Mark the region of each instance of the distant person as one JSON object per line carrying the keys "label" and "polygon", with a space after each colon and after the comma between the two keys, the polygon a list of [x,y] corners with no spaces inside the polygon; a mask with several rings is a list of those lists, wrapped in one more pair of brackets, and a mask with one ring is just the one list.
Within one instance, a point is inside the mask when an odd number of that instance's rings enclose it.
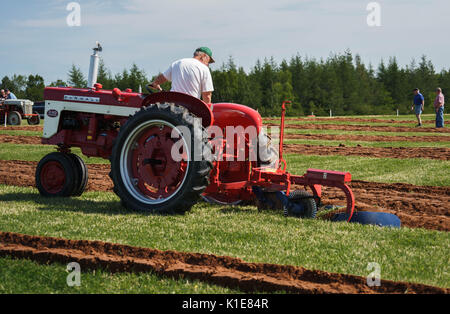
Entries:
{"label": "distant person", "polygon": [[4,89],[1,89],[0,92],[0,99],[6,99],[6,94]]}
{"label": "distant person", "polygon": [[167,81],[172,81],[172,87],[171,91],[178,92],[191,95],[197,98],[201,98],[204,102],[209,104],[212,102],[213,82],[209,66],[210,64],[215,62],[212,56],[212,51],[207,47],[201,47],[196,49],[192,58],[187,58],[176,61],[162,74],[159,75],[149,86],[155,89],[161,90],[160,85]]}
{"label": "distant person", "polygon": [[6,89],[6,99],[17,99],[17,98],[14,93],[13,94],[10,90],[9,92],[9,89]]}
{"label": "distant person", "polygon": [[417,88],[416,87],[413,91],[414,95],[413,105],[411,108],[412,111],[413,109],[415,113],[417,118],[418,124],[416,127],[420,127],[422,126],[421,115],[424,109],[424,98],[419,89]]}
{"label": "distant person", "polygon": [[435,124],[436,128],[443,128],[444,126],[444,110],[445,98],[441,88],[437,88],[436,91],[436,95],[437,95],[434,102],[434,106],[436,114],[436,119]]}

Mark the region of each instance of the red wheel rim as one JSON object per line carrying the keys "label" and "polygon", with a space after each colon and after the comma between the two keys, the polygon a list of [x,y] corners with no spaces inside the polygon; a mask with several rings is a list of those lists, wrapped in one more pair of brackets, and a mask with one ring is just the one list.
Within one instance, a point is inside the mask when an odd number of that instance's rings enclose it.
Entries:
{"label": "red wheel rim", "polygon": [[59,162],[55,161],[50,161],[45,163],[41,170],[40,175],[40,180],[43,187],[47,192],[52,194],[56,194],[62,191],[64,187],[66,180],[66,175],[63,166]]}
{"label": "red wheel rim", "polygon": [[125,182],[128,190],[134,196],[145,203],[154,204],[160,203],[170,198],[179,191],[188,171],[188,157],[186,145],[180,145],[178,153],[182,156],[181,160],[177,161],[172,158],[172,148],[181,138],[172,138],[172,133],[175,127],[168,122],[157,120],[159,121],[150,121],[136,128],[124,146],[127,151],[122,155],[125,160],[127,165],[126,169],[122,168],[122,173],[129,182]]}

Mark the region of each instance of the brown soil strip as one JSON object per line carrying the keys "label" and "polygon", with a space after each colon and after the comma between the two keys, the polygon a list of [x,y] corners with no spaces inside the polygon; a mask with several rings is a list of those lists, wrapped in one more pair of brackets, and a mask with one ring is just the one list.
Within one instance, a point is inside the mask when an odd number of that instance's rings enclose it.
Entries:
{"label": "brown soil strip", "polygon": [[[403,226],[413,228],[422,228],[443,231],[450,231],[450,187],[417,186],[408,184],[400,183],[391,184],[361,181],[352,181],[350,185],[355,196],[356,204],[356,210],[363,211],[381,211],[396,214],[400,219]],[[324,188],[324,197],[322,200],[324,204],[345,205],[345,196],[341,191],[331,188]],[[331,218],[337,212],[333,212],[321,218],[327,219]]]}
{"label": "brown soil strip", "polygon": [[[286,139],[300,139],[340,141],[356,141],[379,142],[413,141],[416,142],[450,142],[450,137],[444,136],[372,136],[349,135],[327,134],[285,134]],[[0,134],[0,143],[27,144],[41,144],[41,137],[37,136],[30,136],[10,135]]]}
{"label": "brown soil strip", "polygon": [[[395,147],[348,147],[334,146],[314,145],[292,144],[285,144],[286,153],[298,153],[308,155],[328,155],[361,156],[385,158],[424,158],[446,160],[450,160],[450,148],[418,147],[411,148]],[[41,139],[37,136],[18,136],[4,135],[0,134],[0,143],[25,144],[41,144]],[[311,136],[294,134],[290,134],[287,138],[304,138],[311,139],[315,138],[323,140],[330,139],[335,139],[349,140],[351,136],[329,136],[323,135]],[[355,140],[362,138],[354,135]],[[364,140],[371,140],[367,137],[364,137]],[[381,139],[386,139],[386,137],[377,137]],[[433,140],[426,137],[429,141]]]}
{"label": "brown soil strip", "polygon": [[34,126],[13,126],[1,127],[0,125],[0,130],[15,130],[32,131],[43,131],[43,126],[41,125],[38,125]]}
{"label": "brown soil strip", "polygon": [[[31,161],[20,161],[14,160],[10,161],[0,160],[0,184],[20,186],[35,187],[35,171],[38,163]],[[110,166],[106,164],[105,165],[99,164],[88,165],[89,178],[87,190],[92,191],[112,191],[113,188],[113,184],[109,177]]]}
{"label": "brown soil strip", "polygon": [[[313,118],[298,118],[286,117],[286,121],[312,121],[310,122],[319,121],[326,121],[331,123],[334,122],[354,122],[383,123],[387,123],[385,124],[391,123],[406,124],[417,123],[417,121],[414,117],[409,120],[382,119],[378,119],[372,118],[374,119],[356,118],[331,118],[327,117]],[[422,124],[435,124],[435,120],[422,120]],[[263,121],[270,121],[277,120],[281,121],[280,118],[263,118]]]}
{"label": "brown soil strip", "polygon": [[353,141],[376,142],[400,142],[404,141],[419,142],[450,142],[450,136],[384,136],[368,135],[360,136],[362,135],[340,134],[291,134],[289,133],[284,135],[286,139],[300,139],[340,141]]}
{"label": "brown soil strip", "polygon": [[[418,186],[400,183],[391,184],[360,181],[354,181],[350,184],[355,196],[357,210],[377,210],[394,213],[400,217],[403,226],[414,228],[423,228],[444,231],[450,231],[450,187]],[[37,163],[26,161],[0,161],[0,184],[31,187],[35,186],[34,174]],[[92,191],[112,191],[113,184],[108,175],[110,166],[97,164],[88,166],[89,172],[89,180],[87,190]],[[341,191],[329,188],[324,188],[324,204],[330,204],[341,205],[345,204],[345,197]]]}
{"label": "brown soil strip", "polygon": [[32,144],[36,145],[37,144],[41,144],[41,137],[37,136],[30,136],[10,135],[0,134],[0,143],[22,144]]}
{"label": "brown soil strip", "polygon": [[[419,132],[442,133],[450,133],[450,128],[440,128],[438,129],[430,127],[422,127],[418,128],[404,127],[379,126],[361,125],[347,125],[325,124],[286,124],[284,128],[295,129],[301,129],[306,130],[310,129],[327,130],[332,130],[355,131],[365,131],[388,132]],[[266,126],[279,126],[279,124],[272,124],[270,123]]]}
{"label": "brown soil strip", "polygon": [[78,262],[83,270],[102,268],[112,272],[152,272],[166,277],[196,279],[209,283],[249,292],[263,291],[267,292],[284,291],[295,293],[309,293],[313,294],[332,293],[433,293],[446,294],[450,293],[450,289],[436,287],[413,283],[397,282],[382,279],[380,287],[369,287],[366,283],[366,278],[358,276],[325,272],[316,270],[309,270],[296,266],[244,262],[240,259],[226,256],[217,256],[208,254],[188,253],[173,251],[167,251],[94,241],[66,239],[26,235],[6,232],[0,232],[0,256],[11,256],[15,258],[28,258],[44,264],[51,262],[67,263]]}
{"label": "brown soil strip", "polygon": [[450,160],[450,148],[432,147],[364,147],[360,146],[352,147],[347,147],[343,144],[339,146],[312,145],[296,144],[285,144],[284,147],[286,153],[292,153],[306,155],[322,155],[326,156],[331,155],[356,156],[383,158],[399,158],[403,159],[408,158],[422,158],[442,160]]}

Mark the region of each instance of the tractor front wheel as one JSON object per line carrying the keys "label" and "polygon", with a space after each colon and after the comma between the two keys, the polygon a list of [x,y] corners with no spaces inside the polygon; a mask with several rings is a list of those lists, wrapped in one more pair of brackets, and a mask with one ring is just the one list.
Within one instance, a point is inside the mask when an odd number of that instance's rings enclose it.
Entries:
{"label": "tractor front wheel", "polygon": [[12,111],[8,113],[8,118],[7,118],[9,126],[10,125],[14,125],[12,126],[21,125],[22,121],[22,117],[20,113],[16,111]]}
{"label": "tractor front wheel", "polygon": [[36,185],[41,195],[48,197],[67,197],[72,196],[76,188],[79,184],[79,179],[77,175],[76,166],[72,158],[67,154],[59,152],[54,152],[45,156],[38,164],[35,175]]}
{"label": "tractor front wheel", "polygon": [[[195,122],[195,117],[186,108],[172,104],[153,104],[143,108],[133,116],[122,126],[114,144],[110,159],[111,163],[111,169],[110,176],[114,184],[114,191],[120,198],[124,206],[129,209],[160,214],[178,214],[187,211],[198,201],[199,197],[209,184],[209,177],[212,166],[212,159],[211,148],[201,124]],[[195,152],[203,152],[199,157]]]}
{"label": "tractor front wheel", "polygon": [[85,189],[87,185],[88,181],[88,170],[86,165],[80,156],[76,155],[76,154],[71,153],[67,156],[71,158],[75,165],[75,172],[78,179],[77,181],[78,183],[74,190],[72,194],[72,196],[81,196]]}
{"label": "tractor front wheel", "polygon": [[33,113],[37,115],[35,115],[28,118],[27,121],[29,125],[38,125],[40,122],[40,117],[38,113],[36,112]]}

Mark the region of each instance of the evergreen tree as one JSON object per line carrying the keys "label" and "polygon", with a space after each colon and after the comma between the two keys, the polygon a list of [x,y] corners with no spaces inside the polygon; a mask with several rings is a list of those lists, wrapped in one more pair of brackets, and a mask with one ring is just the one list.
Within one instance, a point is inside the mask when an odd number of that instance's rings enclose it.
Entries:
{"label": "evergreen tree", "polygon": [[68,84],[73,87],[82,88],[86,87],[87,86],[87,82],[80,68],[72,64],[72,66],[68,74]]}

